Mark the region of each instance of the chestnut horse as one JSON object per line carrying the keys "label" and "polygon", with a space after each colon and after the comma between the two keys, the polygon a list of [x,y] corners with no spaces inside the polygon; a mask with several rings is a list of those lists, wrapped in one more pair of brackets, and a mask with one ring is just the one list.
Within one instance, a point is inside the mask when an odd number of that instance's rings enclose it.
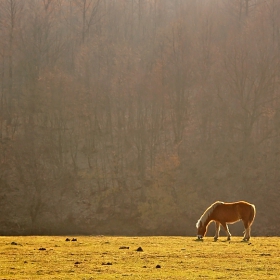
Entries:
{"label": "chestnut horse", "polygon": [[250,239],[251,227],[253,223],[256,213],[256,209],[254,205],[244,201],[240,201],[231,203],[226,203],[219,201],[217,201],[209,207],[205,211],[198,221],[196,225],[197,229],[198,229],[197,234],[198,239],[202,239],[205,235],[207,231],[208,226],[213,220],[216,225],[216,232],[214,238],[215,242],[219,237],[220,225],[224,228],[227,234],[227,240],[230,240],[231,236],[227,224],[231,224],[236,222],[242,219],[245,229],[243,241],[247,241]]}

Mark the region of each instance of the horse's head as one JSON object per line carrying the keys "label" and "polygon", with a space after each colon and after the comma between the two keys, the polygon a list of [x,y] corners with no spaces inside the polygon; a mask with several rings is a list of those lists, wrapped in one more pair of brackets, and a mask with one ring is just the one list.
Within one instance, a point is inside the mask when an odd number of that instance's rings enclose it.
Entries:
{"label": "horse's head", "polygon": [[197,229],[197,235],[198,239],[202,239],[205,235],[206,231],[206,226],[201,222],[203,221],[199,220],[198,221],[196,225]]}

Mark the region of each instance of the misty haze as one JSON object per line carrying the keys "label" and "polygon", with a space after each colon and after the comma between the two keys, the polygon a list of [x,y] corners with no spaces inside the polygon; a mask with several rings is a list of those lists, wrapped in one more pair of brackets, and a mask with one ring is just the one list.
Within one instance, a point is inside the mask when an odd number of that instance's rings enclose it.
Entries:
{"label": "misty haze", "polygon": [[[206,208],[217,200],[229,202],[245,200],[257,206],[256,219],[252,227],[252,235],[279,235],[280,154],[280,1],[266,0],[24,0],[0,0],[0,231],[0,235],[64,234],[153,235],[183,235],[196,236],[196,222]],[[241,235],[243,224],[230,225],[232,235]],[[210,226],[208,235],[213,235],[214,228]]]}

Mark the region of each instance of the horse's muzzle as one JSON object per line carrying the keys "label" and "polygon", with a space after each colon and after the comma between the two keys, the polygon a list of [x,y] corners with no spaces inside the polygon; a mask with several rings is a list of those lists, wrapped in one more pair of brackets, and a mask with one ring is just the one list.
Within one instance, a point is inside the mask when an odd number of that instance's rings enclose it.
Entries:
{"label": "horse's muzzle", "polygon": [[201,235],[197,235],[198,240],[199,239],[203,239],[203,236]]}

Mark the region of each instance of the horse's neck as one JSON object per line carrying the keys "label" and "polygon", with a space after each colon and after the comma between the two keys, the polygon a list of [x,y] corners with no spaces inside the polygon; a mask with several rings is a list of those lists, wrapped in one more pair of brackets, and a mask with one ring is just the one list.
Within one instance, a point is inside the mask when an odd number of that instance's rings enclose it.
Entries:
{"label": "horse's neck", "polygon": [[204,222],[204,226],[206,226],[207,227],[209,223],[210,223],[212,219],[211,219],[209,215],[205,220]]}

